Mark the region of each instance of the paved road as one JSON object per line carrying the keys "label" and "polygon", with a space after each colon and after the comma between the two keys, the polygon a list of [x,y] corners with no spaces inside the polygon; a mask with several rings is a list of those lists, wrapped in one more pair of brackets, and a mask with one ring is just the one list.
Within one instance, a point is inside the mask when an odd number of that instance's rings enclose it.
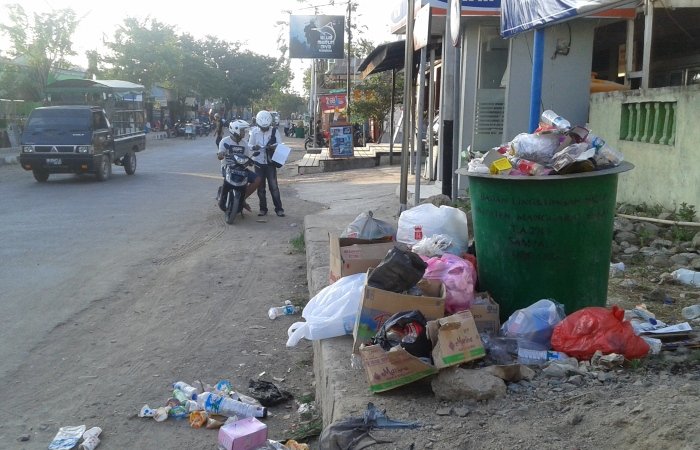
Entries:
{"label": "paved road", "polygon": [[[105,183],[97,182],[93,176],[52,175],[48,183],[37,183],[32,176],[17,165],[1,167],[0,198],[1,219],[0,248],[0,281],[3,310],[0,320],[3,338],[0,347],[0,378],[18,364],[39,340],[54,327],[96,299],[104,296],[116,280],[122,280],[125,269],[131,264],[154,256],[154,251],[200,220],[202,207],[211,208],[211,203],[202,204],[202,200],[213,197],[219,182],[212,138],[203,138],[194,141],[176,140],[149,142],[149,149],[138,154],[137,175],[129,176],[119,167],[113,165],[113,177]],[[66,286],[72,286],[73,295],[68,298],[58,298],[52,293],[64,290]]]}

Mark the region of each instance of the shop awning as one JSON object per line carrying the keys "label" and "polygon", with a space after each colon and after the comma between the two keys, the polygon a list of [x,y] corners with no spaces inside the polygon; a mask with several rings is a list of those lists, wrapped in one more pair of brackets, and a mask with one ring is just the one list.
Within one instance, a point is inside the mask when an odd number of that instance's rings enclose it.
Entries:
{"label": "shop awning", "polygon": [[[361,74],[363,79],[372,74],[394,69],[400,70],[404,68],[405,48],[405,40],[401,40],[377,46],[362,62],[358,68],[357,72]],[[434,42],[428,45],[428,50],[437,49],[441,48],[440,42]],[[420,56],[420,50],[414,52],[414,62],[417,67]]]}
{"label": "shop awning", "polygon": [[365,78],[372,74],[394,69],[403,69],[405,53],[405,40],[401,40],[377,46],[362,62],[358,68],[358,72]]}

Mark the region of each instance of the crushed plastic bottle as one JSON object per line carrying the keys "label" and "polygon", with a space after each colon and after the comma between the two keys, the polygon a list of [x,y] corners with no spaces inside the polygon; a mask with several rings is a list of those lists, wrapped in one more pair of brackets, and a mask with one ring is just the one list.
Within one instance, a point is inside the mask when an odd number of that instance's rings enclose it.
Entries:
{"label": "crushed plastic bottle", "polygon": [[299,308],[293,305],[291,301],[287,300],[284,306],[269,308],[268,315],[271,320],[273,320],[283,315],[293,315],[299,313]]}
{"label": "crushed plastic bottle", "polygon": [[674,271],[672,273],[673,278],[678,281],[684,284],[700,287],[700,272],[695,271],[681,268]]}
{"label": "crushed plastic bottle", "polygon": [[177,382],[173,383],[173,389],[181,391],[185,395],[186,399],[197,400],[197,389],[188,384],[182,381]]}
{"label": "crushed plastic bottle", "polygon": [[700,317],[700,304],[694,304],[696,305],[689,306],[682,309],[682,316],[687,320],[691,320]]}
{"label": "crushed plastic bottle", "polygon": [[554,126],[559,130],[563,132],[568,131],[571,127],[571,123],[551,110],[546,110],[542,113],[541,118],[542,122],[548,125]]}

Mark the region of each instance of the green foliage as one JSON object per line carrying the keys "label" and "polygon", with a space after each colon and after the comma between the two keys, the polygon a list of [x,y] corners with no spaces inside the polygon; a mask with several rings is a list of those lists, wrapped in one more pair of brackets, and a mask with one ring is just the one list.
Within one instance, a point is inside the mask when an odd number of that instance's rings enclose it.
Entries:
{"label": "green foliage", "polygon": [[31,19],[20,4],[16,4],[6,5],[8,24],[0,23],[0,32],[8,37],[12,47],[10,52],[11,56],[22,57],[28,68],[24,88],[31,88],[31,98],[42,98],[47,84],[54,78],[58,70],[69,68],[70,64],[66,58],[76,54],[72,49],[72,43],[71,39],[79,22],[74,11],[70,8],[54,10],[39,14],[35,13]]}
{"label": "green foliage", "polygon": [[638,233],[638,238],[639,236],[641,246],[647,246],[655,236],[651,231],[645,228],[641,228]]}
{"label": "green foliage", "polygon": [[691,241],[694,236],[696,231],[685,227],[675,225],[671,227],[671,235],[674,241],[679,242],[684,242]]}
{"label": "green foliage", "polygon": [[100,60],[106,68],[104,76],[138,82],[150,89],[156,82],[174,91],[183,110],[186,97],[222,98],[228,110],[243,106],[248,106],[256,102],[258,107],[269,107],[263,99],[273,93],[280,93],[289,85],[290,73],[289,66],[271,57],[264,56],[242,49],[240,43],[232,43],[209,36],[201,41],[188,34],[177,35],[174,27],[149,18],[142,21],[134,18],[127,18],[114,34],[113,39],[106,44],[111,52]]}
{"label": "green foliage", "polygon": [[305,234],[301,233],[299,235],[295,237],[290,240],[290,243],[295,254],[296,253],[304,253],[305,251],[305,242],[304,235]]}
{"label": "green foliage", "polygon": [[689,205],[683,201],[680,206],[680,207],[676,214],[679,220],[689,222],[695,221],[696,211],[694,205]]}
{"label": "green foliage", "polygon": [[640,203],[642,204],[637,205],[636,209],[639,214],[647,217],[651,217],[655,218],[659,216],[663,212],[664,208],[661,204],[657,203],[653,205],[649,205],[645,202]]}
{"label": "green foliage", "polygon": [[394,101],[392,103],[392,83],[390,71],[385,71],[368,77],[360,84],[354,87],[355,92],[351,105],[351,118],[352,122],[362,122],[375,119],[376,123],[383,124],[385,119],[391,110],[391,106],[396,103],[403,90],[403,77],[397,77]]}

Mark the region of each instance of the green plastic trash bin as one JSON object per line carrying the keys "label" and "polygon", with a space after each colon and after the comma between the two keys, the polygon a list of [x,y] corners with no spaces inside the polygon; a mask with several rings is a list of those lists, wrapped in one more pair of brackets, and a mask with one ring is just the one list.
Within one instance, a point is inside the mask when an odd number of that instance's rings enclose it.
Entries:
{"label": "green plastic trash bin", "polygon": [[606,304],[618,175],[633,168],[632,164],[624,162],[617,167],[588,173],[532,177],[526,176],[497,176],[485,174],[468,174],[480,290],[489,292],[499,304],[501,321],[505,321],[515,310],[524,308],[541,299],[549,298],[565,305],[567,315],[586,306],[602,306]]}
{"label": "green plastic trash bin", "polygon": [[295,132],[295,137],[298,138],[304,138],[304,128],[302,127],[296,127]]}

